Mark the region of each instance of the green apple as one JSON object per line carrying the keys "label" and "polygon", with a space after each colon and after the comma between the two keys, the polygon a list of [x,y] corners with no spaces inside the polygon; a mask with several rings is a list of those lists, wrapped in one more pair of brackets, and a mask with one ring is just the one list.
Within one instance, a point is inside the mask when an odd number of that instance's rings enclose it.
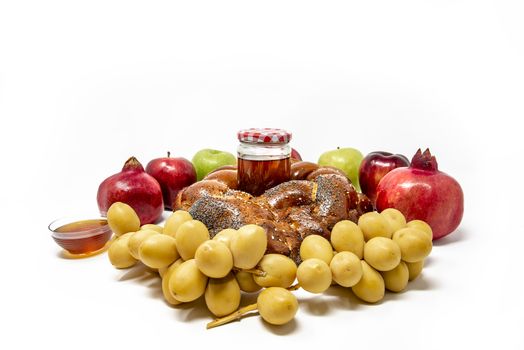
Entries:
{"label": "green apple", "polygon": [[236,165],[237,161],[235,156],[229,152],[211,149],[202,149],[195,154],[192,159],[192,162],[196,170],[197,176],[197,181],[201,180],[209,173],[219,167],[226,165]]}
{"label": "green apple", "polygon": [[346,175],[350,180],[356,189],[360,192],[359,177],[359,168],[361,163],[363,159],[363,155],[359,150],[352,148],[338,148],[335,150],[327,151],[320,156],[318,163],[321,166],[332,166],[341,169]]}

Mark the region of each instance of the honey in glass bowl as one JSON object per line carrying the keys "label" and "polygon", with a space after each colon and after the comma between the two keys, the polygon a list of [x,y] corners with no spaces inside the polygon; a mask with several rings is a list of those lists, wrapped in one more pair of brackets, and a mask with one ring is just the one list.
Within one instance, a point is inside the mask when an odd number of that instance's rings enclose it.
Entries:
{"label": "honey in glass bowl", "polygon": [[75,255],[90,254],[98,251],[104,248],[106,244],[111,238],[112,232],[105,218],[101,218],[85,220],[74,218],[65,218],[56,220],[49,225],[49,229],[55,242],[69,253]]}
{"label": "honey in glass bowl", "polygon": [[291,133],[281,129],[261,128],[254,128],[238,131],[238,137],[240,143],[238,147],[238,189],[249,193],[255,196],[263,194],[266,190],[291,179],[291,160],[290,162],[291,149],[289,142],[291,138]]}

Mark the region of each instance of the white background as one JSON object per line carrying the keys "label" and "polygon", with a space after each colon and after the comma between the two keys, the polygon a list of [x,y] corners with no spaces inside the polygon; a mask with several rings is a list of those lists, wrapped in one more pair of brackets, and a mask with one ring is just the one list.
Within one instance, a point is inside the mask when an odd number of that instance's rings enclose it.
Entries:
{"label": "white background", "polygon": [[[391,348],[414,349],[479,348],[524,349],[524,282],[522,206],[522,127],[517,126],[524,115],[524,14],[522,1],[405,1],[59,1],[0,1],[0,128],[2,224],[2,274],[0,306],[0,348],[94,349],[98,347],[155,349],[203,346],[237,348]],[[113,269],[105,254],[82,260],[65,260],[45,228],[56,217],[77,214],[87,217],[97,213],[95,197],[99,182],[119,169],[128,157],[135,154],[144,164],[170,150],[173,155],[189,158],[199,149],[210,147],[236,152],[236,129],[256,126],[289,128],[294,134],[292,143],[306,159],[316,161],[322,152],[341,146],[357,147],[364,153],[382,149],[412,156],[418,147],[429,147],[438,158],[440,169],[456,177],[465,191],[465,216],[457,232],[436,244],[423,275],[399,295],[388,294],[379,305],[365,305],[341,289],[319,296],[298,292],[301,307],[295,321],[284,327],[269,327],[256,316],[206,332],[205,324],[212,318],[201,304],[174,309],[163,303],[157,278],[139,269],[129,272]]]}

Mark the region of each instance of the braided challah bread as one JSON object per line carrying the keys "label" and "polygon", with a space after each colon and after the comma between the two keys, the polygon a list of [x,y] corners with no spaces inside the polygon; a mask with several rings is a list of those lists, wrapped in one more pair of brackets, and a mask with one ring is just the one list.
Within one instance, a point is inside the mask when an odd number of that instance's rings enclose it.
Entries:
{"label": "braided challah bread", "polygon": [[356,222],[363,213],[374,210],[367,196],[357,192],[345,175],[339,169],[320,167],[313,163],[301,162],[292,165],[292,180],[276,186],[255,197],[245,192],[236,190],[235,174],[233,169],[220,170],[210,174],[202,180],[180,191],[173,205],[175,210],[179,209],[188,210],[194,219],[202,221],[208,228],[212,237],[225,228],[237,229],[246,224],[258,224],[266,230],[268,240],[267,252],[288,255],[298,263],[300,260],[299,249],[302,239],[311,234],[321,235],[329,239],[331,230],[337,222],[346,219]]}

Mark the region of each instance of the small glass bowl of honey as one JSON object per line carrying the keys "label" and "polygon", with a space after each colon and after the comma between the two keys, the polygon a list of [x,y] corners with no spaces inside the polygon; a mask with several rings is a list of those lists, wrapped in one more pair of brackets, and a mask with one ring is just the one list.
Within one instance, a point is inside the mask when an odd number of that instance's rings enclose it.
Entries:
{"label": "small glass bowl of honey", "polygon": [[72,217],[58,219],[52,222],[48,227],[51,232],[52,237],[58,245],[62,247],[65,251],[74,256],[91,255],[96,252],[101,251],[105,248],[106,244],[111,238],[113,234],[105,218],[88,219],[88,220]]}

